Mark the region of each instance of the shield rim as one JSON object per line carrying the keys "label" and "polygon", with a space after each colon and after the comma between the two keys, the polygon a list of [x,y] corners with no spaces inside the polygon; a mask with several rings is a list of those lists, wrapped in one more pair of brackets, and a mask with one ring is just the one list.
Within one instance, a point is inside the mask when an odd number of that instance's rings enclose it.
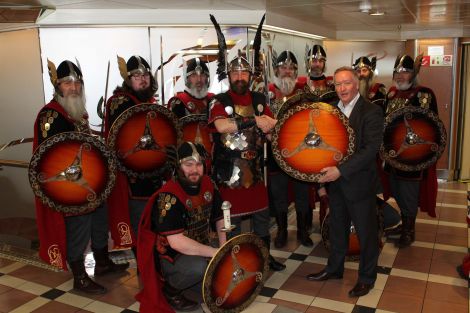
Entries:
{"label": "shield rim", "polygon": [[424,170],[435,164],[444,152],[447,142],[447,133],[444,125],[437,114],[430,109],[416,106],[406,106],[392,112],[386,116],[384,123],[384,134],[394,121],[402,117],[403,115],[417,113],[422,114],[429,119],[427,121],[432,120],[440,133],[439,136],[438,149],[430,159],[415,165],[409,165],[390,157],[389,153],[386,150],[384,141],[382,143],[379,152],[382,159],[392,167],[407,172]]}
{"label": "shield rim", "polygon": [[272,137],[272,150],[275,161],[282,170],[290,176],[296,179],[307,182],[318,182],[322,175],[321,173],[313,174],[308,174],[302,173],[288,164],[281,155],[278,145],[279,133],[285,121],[293,115],[301,111],[309,109],[322,109],[332,113],[338,117],[345,127],[348,134],[348,147],[346,155],[338,162],[338,165],[344,162],[354,153],[355,145],[355,136],[354,131],[350,125],[347,117],[337,108],[327,103],[321,102],[307,102],[292,107],[283,112],[278,118],[278,122],[275,127]]}
{"label": "shield rim", "polygon": [[[103,142],[95,135],[73,131],[60,133],[50,137],[39,145],[35,150],[31,158],[28,169],[28,178],[34,194],[43,204],[60,213],[75,215],[78,214],[85,214],[93,211],[107,199],[114,187],[116,179],[117,162],[114,156]],[[39,174],[37,168],[44,154],[57,144],[67,141],[68,140],[83,140],[84,143],[89,143],[100,152],[105,160],[107,171],[107,181],[104,189],[96,199],[82,205],[63,205],[51,199],[42,189],[37,177]]]}
{"label": "shield rim", "polygon": [[[247,233],[238,235],[229,240],[224,244],[218,250],[207,266],[203,281],[202,292],[204,302],[209,308],[212,313],[236,313],[244,310],[253,302],[261,290],[265,283],[267,274],[269,271],[268,259],[269,255],[269,251],[265,244],[261,238],[251,233]],[[264,258],[263,273],[262,279],[248,299],[237,307],[232,309],[223,309],[215,305],[215,301],[212,301],[211,292],[210,293],[214,273],[221,260],[225,257],[227,253],[230,253],[232,247],[238,244],[250,242],[256,245],[261,251],[262,257]]]}
{"label": "shield rim", "polygon": [[163,166],[148,172],[138,172],[124,165],[116,154],[117,152],[115,148],[118,134],[123,125],[134,115],[141,112],[154,111],[163,115],[172,123],[176,133],[176,147],[181,143],[183,136],[180,122],[174,113],[164,106],[156,103],[141,103],[131,107],[121,113],[111,126],[107,141],[109,148],[115,156],[119,170],[123,172],[130,177],[142,179],[161,175],[172,168],[172,162],[169,157]]}
{"label": "shield rim", "polygon": [[298,105],[300,105],[304,103],[314,102],[318,102],[320,101],[320,97],[311,92],[308,92],[303,90],[303,91],[297,93],[287,98],[280,106],[277,112],[275,117],[277,118],[281,116],[286,111],[292,107]]}

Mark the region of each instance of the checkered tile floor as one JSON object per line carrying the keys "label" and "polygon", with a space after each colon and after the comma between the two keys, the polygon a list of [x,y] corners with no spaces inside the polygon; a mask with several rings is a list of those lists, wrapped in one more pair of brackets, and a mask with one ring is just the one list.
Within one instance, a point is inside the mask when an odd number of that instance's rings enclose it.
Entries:
{"label": "checkered tile floor", "polygon": [[[469,250],[469,233],[465,218],[467,211],[467,185],[460,183],[441,183],[439,187],[438,202],[438,219],[433,219],[420,212],[416,227],[416,241],[411,247],[400,250],[396,249],[391,242],[386,242],[379,259],[379,274],[374,288],[367,296],[357,299],[348,297],[348,292],[356,283],[358,263],[354,262],[347,262],[343,279],[324,282],[309,282],[304,278],[307,274],[321,270],[326,263],[327,253],[322,244],[317,224],[312,237],[316,245],[312,248],[302,247],[295,239],[295,213],[289,217],[289,241],[287,247],[281,250],[272,249],[272,254],[287,265],[287,269],[282,272],[271,273],[257,299],[245,312],[267,313],[314,312],[351,312],[356,313],[383,312],[469,312],[469,286],[467,281],[460,278],[454,269]],[[134,296],[139,290],[139,282],[134,263],[125,274],[98,278],[98,282],[106,286],[109,290],[108,294],[89,297],[72,291],[72,278],[69,272],[55,272],[23,262],[9,260],[4,253],[0,253],[0,312],[138,312],[139,306],[135,301]]]}

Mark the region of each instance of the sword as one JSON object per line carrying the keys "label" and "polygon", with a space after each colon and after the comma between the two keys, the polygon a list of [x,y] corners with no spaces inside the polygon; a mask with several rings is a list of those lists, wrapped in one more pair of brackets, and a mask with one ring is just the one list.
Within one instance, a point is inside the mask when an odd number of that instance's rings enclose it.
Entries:
{"label": "sword", "polygon": [[[266,103],[270,109],[271,107],[270,102],[269,91],[269,87],[267,77],[267,72],[266,67],[267,69],[266,62],[266,56],[263,48],[263,53],[259,55],[262,56],[263,60],[263,70],[264,80],[265,86],[264,91],[266,99]],[[263,163],[264,161],[263,169],[263,173],[264,183],[267,188],[267,158],[268,160],[267,151],[267,141],[266,136],[264,136],[263,151]]]}
{"label": "sword", "polygon": [[161,55],[160,56],[161,66],[161,70],[160,74],[161,78],[161,87],[162,105],[165,105],[165,101],[164,88],[165,88],[164,81],[164,72],[163,65],[164,67],[163,56],[163,46],[162,35],[160,35],[160,51]]}
{"label": "sword", "polygon": [[104,97],[102,96],[99,101],[97,107],[97,113],[98,115],[102,120],[100,132],[102,138],[103,137],[105,120],[106,108],[106,104],[105,104],[103,109],[103,103],[105,103],[107,99],[107,95],[109,79],[110,67],[110,62],[108,59],[107,72],[105,88]]}

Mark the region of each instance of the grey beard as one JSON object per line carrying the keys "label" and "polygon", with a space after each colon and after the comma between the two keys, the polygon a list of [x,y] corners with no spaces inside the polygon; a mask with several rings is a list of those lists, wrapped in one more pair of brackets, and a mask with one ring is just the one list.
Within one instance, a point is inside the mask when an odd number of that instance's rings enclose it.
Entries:
{"label": "grey beard", "polygon": [[85,97],[83,91],[80,96],[71,96],[63,97],[57,94],[57,100],[72,119],[76,121],[80,121],[83,117],[87,115],[86,106],[86,102]]}
{"label": "grey beard", "polygon": [[208,89],[207,86],[205,86],[200,90],[198,90],[197,87],[185,87],[186,92],[187,92],[194,97],[198,99],[202,99],[206,97],[208,93]]}
{"label": "grey beard", "polygon": [[366,99],[368,99],[368,95],[370,86],[370,80],[365,78],[359,80],[359,91],[360,95]]}
{"label": "grey beard", "polygon": [[275,84],[279,89],[283,95],[288,95],[292,93],[295,87],[296,83],[296,79],[294,78],[288,77],[280,78],[276,76],[275,75],[273,79]]}
{"label": "grey beard", "polygon": [[398,90],[403,91],[407,90],[411,88],[413,84],[413,82],[403,83],[399,84],[396,82],[395,81],[395,85]]}

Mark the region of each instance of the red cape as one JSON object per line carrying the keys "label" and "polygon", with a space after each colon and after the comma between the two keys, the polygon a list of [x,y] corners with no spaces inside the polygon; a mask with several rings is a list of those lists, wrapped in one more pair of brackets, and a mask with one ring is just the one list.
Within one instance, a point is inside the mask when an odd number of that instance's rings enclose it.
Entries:
{"label": "red cape", "polygon": [[[118,171],[116,177],[116,183],[107,200],[108,208],[108,221],[110,226],[109,228],[114,245],[112,249],[125,249],[136,245],[136,235],[133,231],[130,223],[129,200],[129,187],[127,178],[123,172]],[[106,116],[109,116],[109,107],[114,97],[119,96],[128,96],[136,105],[142,103],[134,96],[128,93],[118,92],[108,99],[106,107]],[[112,125],[109,126],[107,117],[105,120],[105,138],[107,138]],[[150,103],[154,103],[156,99],[152,98]]]}
{"label": "red cape", "polygon": [[[162,291],[163,281],[160,275],[155,268],[155,261],[154,252],[156,245],[156,235],[151,228],[151,216],[154,203],[159,194],[163,192],[170,192],[176,196],[181,200],[187,198],[182,189],[174,180],[170,180],[155,193],[154,193],[147,203],[141,218],[139,225],[139,230],[137,246],[137,253],[139,256],[137,264],[143,286],[141,291],[135,296],[136,300],[140,302],[140,312],[143,313],[169,313],[174,312],[167,302]],[[201,190],[213,190],[211,179],[207,176],[203,176],[201,186]],[[181,202],[186,203],[186,201]]]}

